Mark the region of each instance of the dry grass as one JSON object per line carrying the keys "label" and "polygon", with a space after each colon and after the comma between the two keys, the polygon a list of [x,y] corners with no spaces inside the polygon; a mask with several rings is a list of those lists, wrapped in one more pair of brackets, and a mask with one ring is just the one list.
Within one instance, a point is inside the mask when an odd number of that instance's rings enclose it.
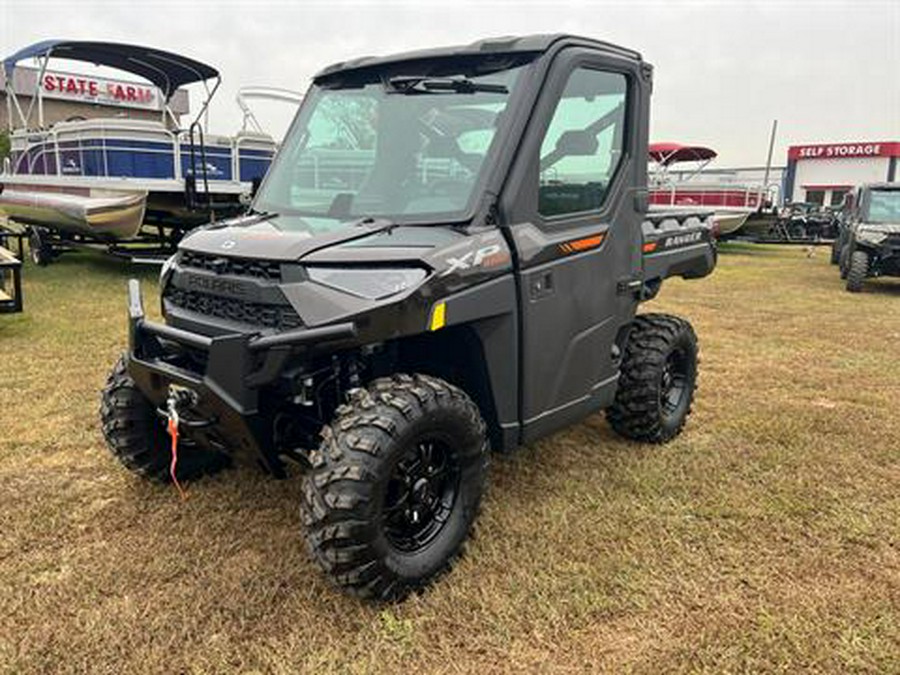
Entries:
{"label": "dry grass", "polygon": [[[306,555],[299,536],[297,481],[271,481],[250,467],[190,486],[190,501],[131,477],[108,456],[98,430],[97,401],[107,370],[124,344],[124,285],[129,271],[119,264],[79,253],[47,269],[26,269],[26,314],[0,318],[0,532],[0,672],[82,672],[485,672],[900,672],[900,357],[900,283],[879,281],[861,296],[846,295],[823,250],[809,260],[800,249],[732,247],[708,281],[669,283],[653,307],[690,316],[703,343],[702,383],[694,415],[683,437],[660,449],[625,443],[613,436],[601,415],[493,464],[491,490],[468,556],[431,591],[398,606],[376,607],[345,597],[330,588]],[[152,308],[153,276],[147,272],[145,291]]]}

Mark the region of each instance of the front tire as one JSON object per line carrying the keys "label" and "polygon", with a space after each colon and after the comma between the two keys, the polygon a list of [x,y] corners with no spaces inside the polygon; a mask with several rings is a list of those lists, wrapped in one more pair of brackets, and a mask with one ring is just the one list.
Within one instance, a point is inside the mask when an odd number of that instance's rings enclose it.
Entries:
{"label": "front tire", "polygon": [[849,272],[849,256],[850,254],[848,245],[844,245],[841,249],[839,257],[839,265],[840,279],[845,280]]}
{"label": "front tire", "polygon": [[[107,379],[106,386],[102,392],[100,414],[103,434],[110,452],[129,470],[153,482],[162,483],[170,482],[171,440],[166,431],[164,423],[151,403],[140,391],[127,371],[125,357],[121,356]],[[229,457],[223,453],[181,441],[176,473],[178,480],[191,480],[216,473],[230,464]]]}
{"label": "front tire", "polygon": [[323,429],[321,446],[310,455],[311,470],[303,477],[301,511],[310,551],[322,569],[339,586],[359,596],[381,600],[398,600],[428,584],[450,568],[461,550],[477,514],[485,484],[489,456],[484,423],[476,405],[462,390],[440,379],[424,375],[397,375],[376,380],[365,390],[354,391],[348,404],[339,408],[335,420]]}
{"label": "front tire", "polygon": [[686,321],[677,317],[663,314],[643,314],[635,318],[626,346],[615,401],[607,411],[607,417],[613,429],[625,438],[642,442],[661,443],[669,441],[681,432],[691,411],[696,384],[698,356],[697,338],[690,324]]}
{"label": "front tire", "polygon": [[846,289],[850,292],[857,293],[861,291],[869,272],[870,262],[870,258],[867,252],[856,250],[850,256],[848,270],[846,278]]}

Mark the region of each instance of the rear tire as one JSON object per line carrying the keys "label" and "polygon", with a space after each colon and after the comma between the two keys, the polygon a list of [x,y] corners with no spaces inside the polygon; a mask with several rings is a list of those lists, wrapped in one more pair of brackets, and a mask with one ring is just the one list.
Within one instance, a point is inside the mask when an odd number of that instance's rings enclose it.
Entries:
{"label": "rear tire", "polygon": [[487,473],[488,451],[484,423],[476,405],[462,390],[440,379],[423,375],[397,375],[376,380],[365,390],[355,390],[348,404],[340,407],[333,422],[323,428],[321,446],[310,455],[311,470],[303,478],[301,508],[307,544],[318,564],[337,585],[358,596],[382,600],[398,600],[428,584],[451,567],[469,534],[479,508]]}
{"label": "rear tire", "polygon": [[626,346],[615,401],[607,411],[607,417],[613,429],[623,437],[641,442],[662,443],[669,441],[681,432],[691,411],[696,384],[698,356],[697,338],[690,324],[681,318],[663,314],[643,314],[635,318]]}
{"label": "rear tire", "polygon": [[861,291],[866,278],[868,277],[870,262],[870,258],[867,252],[863,251],[854,251],[850,256],[848,271],[846,278],[846,289],[850,292],[857,293]]}
{"label": "rear tire", "polygon": [[[157,483],[170,483],[171,441],[163,421],[152,404],[140,391],[127,371],[125,357],[121,356],[107,379],[106,386],[102,392],[100,414],[103,434],[110,451],[126,468],[142,477]],[[181,441],[176,472],[178,480],[191,480],[216,473],[230,464],[230,458],[223,453]]]}

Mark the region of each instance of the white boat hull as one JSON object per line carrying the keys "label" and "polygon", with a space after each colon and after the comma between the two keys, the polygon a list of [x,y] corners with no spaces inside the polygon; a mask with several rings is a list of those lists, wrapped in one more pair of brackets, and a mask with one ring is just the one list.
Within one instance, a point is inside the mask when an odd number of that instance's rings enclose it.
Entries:
{"label": "white boat hull", "polygon": [[741,209],[730,209],[721,207],[707,206],[674,206],[655,204],[650,205],[650,211],[679,212],[689,212],[706,211],[712,213],[717,227],[719,235],[729,235],[734,233],[741,229],[753,211]]}
{"label": "white boat hull", "polygon": [[752,212],[733,212],[716,210],[714,217],[718,231],[720,235],[730,235],[740,230],[744,225]]}

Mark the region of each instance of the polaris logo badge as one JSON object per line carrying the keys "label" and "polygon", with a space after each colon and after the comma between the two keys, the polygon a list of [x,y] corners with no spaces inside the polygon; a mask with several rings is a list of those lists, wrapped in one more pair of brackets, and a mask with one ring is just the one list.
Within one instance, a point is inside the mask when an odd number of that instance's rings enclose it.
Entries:
{"label": "polaris logo badge", "polygon": [[699,231],[690,234],[678,235],[668,238],[665,242],[664,247],[667,248],[675,246],[680,246],[700,241],[702,239],[703,233]]}
{"label": "polaris logo badge", "polygon": [[185,285],[189,290],[193,290],[236,298],[245,298],[251,290],[246,283],[238,281],[210,276],[189,275],[185,275]]}
{"label": "polaris logo badge", "polygon": [[232,240],[227,240],[221,244],[221,248],[225,250],[229,250],[233,249],[236,245],[236,241]]}

